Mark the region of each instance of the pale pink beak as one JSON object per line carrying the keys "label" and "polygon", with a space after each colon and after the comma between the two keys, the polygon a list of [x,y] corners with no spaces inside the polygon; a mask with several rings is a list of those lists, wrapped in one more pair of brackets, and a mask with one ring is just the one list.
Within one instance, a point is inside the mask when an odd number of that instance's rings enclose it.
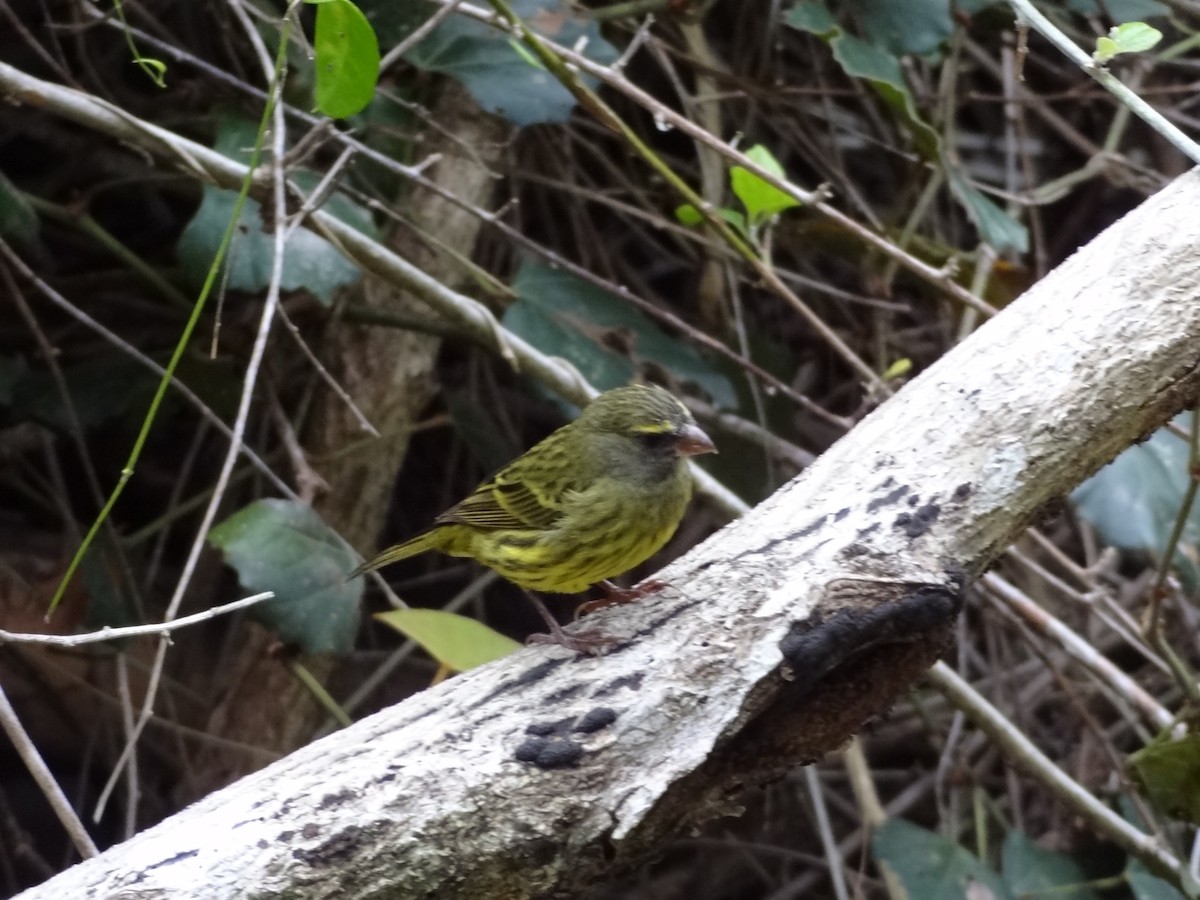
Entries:
{"label": "pale pink beak", "polygon": [[718,452],[714,444],[707,434],[695,424],[688,424],[683,429],[675,446],[677,456],[686,457]]}

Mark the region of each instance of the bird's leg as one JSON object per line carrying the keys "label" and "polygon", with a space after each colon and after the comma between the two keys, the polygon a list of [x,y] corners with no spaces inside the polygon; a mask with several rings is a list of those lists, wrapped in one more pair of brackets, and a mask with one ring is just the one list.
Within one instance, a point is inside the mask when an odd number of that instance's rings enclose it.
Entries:
{"label": "bird's leg", "polygon": [[575,620],[608,607],[630,603],[641,599],[666,587],[667,583],[662,581],[651,579],[629,588],[622,588],[607,579],[600,583],[606,593],[603,597],[583,603],[576,609]]}
{"label": "bird's leg", "polygon": [[607,635],[597,630],[583,631],[572,634],[567,633],[537,595],[530,591],[524,591],[546,623],[550,633],[529,635],[526,644],[552,644],[562,646],[574,651],[600,656],[605,649],[619,643],[621,639]]}

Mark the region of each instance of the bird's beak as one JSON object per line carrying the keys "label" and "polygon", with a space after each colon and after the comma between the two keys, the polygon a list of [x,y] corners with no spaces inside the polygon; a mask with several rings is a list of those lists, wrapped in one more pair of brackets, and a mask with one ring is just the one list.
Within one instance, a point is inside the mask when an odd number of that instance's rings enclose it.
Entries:
{"label": "bird's beak", "polygon": [[681,457],[687,457],[709,453],[716,453],[717,449],[707,434],[695,424],[688,424],[682,430],[676,445],[676,454]]}

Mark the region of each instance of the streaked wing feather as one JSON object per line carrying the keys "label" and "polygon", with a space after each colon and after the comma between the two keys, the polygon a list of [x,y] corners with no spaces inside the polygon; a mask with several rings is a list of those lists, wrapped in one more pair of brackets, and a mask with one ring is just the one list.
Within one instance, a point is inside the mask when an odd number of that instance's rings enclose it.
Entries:
{"label": "streaked wing feather", "polygon": [[523,481],[513,479],[508,469],[497,474],[494,478],[482,484],[468,497],[436,518],[436,524],[461,524],[485,530],[522,529],[545,529],[553,527],[563,512],[550,497],[541,497]]}

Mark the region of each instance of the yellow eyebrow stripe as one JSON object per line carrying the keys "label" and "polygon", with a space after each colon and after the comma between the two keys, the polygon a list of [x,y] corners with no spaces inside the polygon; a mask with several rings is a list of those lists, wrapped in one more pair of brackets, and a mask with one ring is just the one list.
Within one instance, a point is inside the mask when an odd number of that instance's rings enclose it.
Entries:
{"label": "yellow eyebrow stripe", "polygon": [[671,423],[665,420],[655,423],[651,423],[633,426],[631,430],[638,433],[647,434],[656,434],[667,433],[673,430]]}

